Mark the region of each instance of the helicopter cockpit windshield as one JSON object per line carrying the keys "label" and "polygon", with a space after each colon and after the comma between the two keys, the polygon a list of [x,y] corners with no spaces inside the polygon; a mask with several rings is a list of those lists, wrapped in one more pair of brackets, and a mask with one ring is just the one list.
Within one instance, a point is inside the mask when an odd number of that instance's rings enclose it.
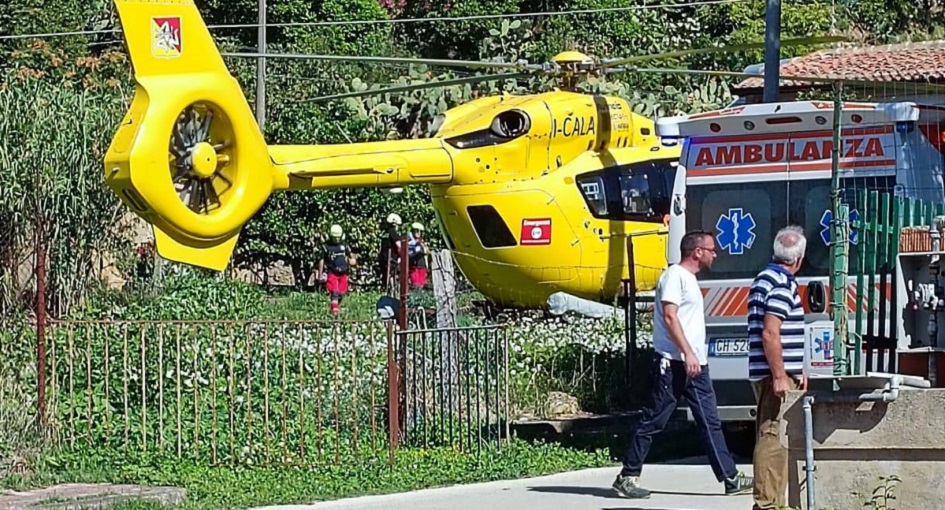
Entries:
{"label": "helicopter cockpit windshield", "polygon": [[656,160],[618,166],[599,171],[578,175],[577,183],[591,213],[597,218],[621,221],[630,221],[663,223],[665,215],[669,215],[677,165],[676,160]]}

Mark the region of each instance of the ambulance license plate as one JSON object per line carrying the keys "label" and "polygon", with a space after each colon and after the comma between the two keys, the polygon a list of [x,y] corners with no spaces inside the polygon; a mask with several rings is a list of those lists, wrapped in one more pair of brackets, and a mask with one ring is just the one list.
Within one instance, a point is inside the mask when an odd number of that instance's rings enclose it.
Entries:
{"label": "ambulance license plate", "polygon": [[749,344],[747,339],[724,338],[726,339],[714,339],[709,345],[709,356],[747,356],[749,353]]}

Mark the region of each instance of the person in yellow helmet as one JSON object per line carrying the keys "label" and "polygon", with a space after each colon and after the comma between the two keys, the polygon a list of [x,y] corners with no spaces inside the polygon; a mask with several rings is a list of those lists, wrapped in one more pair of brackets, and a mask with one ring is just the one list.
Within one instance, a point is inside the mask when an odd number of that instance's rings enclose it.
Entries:
{"label": "person in yellow helmet", "polygon": [[340,311],[340,304],[348,289],[348,275],[350,268],[356,264],[351,248],[344,240],[344,232],[340,225],[335,224],[331,226],[329,240],[324,246],[323,255],[319,261],[317,276],[319,280],[325,282],[327,290],[330,294],[330,312],[337,315]]}
{"label": "person in yellow helmet", "polygon": [[429,252],[424,239],[424,226],[420,223],[416,222],[411,225],[410,238],[408,244],[408,253],[410,265],[410,283],[414,288],[419,289],[426,286],[428,278],[428,273],[427,256]]}

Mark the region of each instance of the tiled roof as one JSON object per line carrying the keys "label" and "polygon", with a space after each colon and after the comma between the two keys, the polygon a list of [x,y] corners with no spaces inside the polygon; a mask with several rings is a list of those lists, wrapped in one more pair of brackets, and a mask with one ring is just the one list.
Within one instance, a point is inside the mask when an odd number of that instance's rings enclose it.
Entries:
{"label": "tiled roof", "polygon": [[[781,64],[780,71],[782,76],[829,78],[886,82],[932,81],[945,80],[945,41],[935,41],[924,43],[911,43],[882,46],[823,50],[804,56],[791,59]],[[741,89],[763,87],[763,78],[748,78],[734,87]],[[800,85],[806,83],[782,80],[781,86]]]}

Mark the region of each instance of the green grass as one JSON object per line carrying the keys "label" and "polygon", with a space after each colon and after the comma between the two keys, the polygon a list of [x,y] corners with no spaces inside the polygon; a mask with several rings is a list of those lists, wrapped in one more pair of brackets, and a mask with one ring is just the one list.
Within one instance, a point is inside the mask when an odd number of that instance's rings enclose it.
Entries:
{"label": "green grass", "polygon": [[[291,290],[275,289],[269,291],[264,303],[264,307],[258,311],[259,318],[275,318],[293,320],[308,320],[327,319],[331,317],[329,313],[329,298],[327,293],[319,292],[303,292]],[[345,296],[342,302],[342,312],[338,318],[345,320],[368,320],[377,318],[376,309],[376,303],[383,293],[376,291],[365,291],[363,292],[352,292]]]}
{"label": "green grass", "polygon": [[[385,294],[379,291],[352,291],[343,298],[340,316],[331,316],[329,312],[329,298],[327,293],[319,291],[304,292],[288,289],[271,289],[266,292],[263,307],[257,311],[257,319],[315,320],[326,319],[355,320],[377,320],[376,303]],[[426,309],[430,315],[428,327],[435,327],[433,313],[435,306],[435,298],[432,290],[425,289],[417,291],[411,291],[408,295],[411,316],[415,318],[418,313],[416,309],[421,307]],[[477,292],[465,292],[457,294],[458,320],[458,327],[476,324],[473,301],[483,297]],[[399,291],[390,296],[399,300]]]}
{"label": "green grass", "polygon": [[[478,457],[448,449],[405,449],[398,452],[395,464],[389,467],[386,458],[313,467],[217,467],[157,457],[132,451],[112,450],[87,450],[46,455],[38,461],[35,474],[25,477],[9,477],[0,482],[0,486],[19,490],[62,483],[126,483],[180,487],[187,490],[186,502],[176,508],[183,510],[204,510],[282,504],[297,504],[348,497],[392,493],[459,484],[531,477],[579,469],[613,465],[604,451],[582,452],[553,445],[533,445],[516,440],[501,451],[488,450]],[[169,508],[153,502],[133,501],[110,507],[126,510]]]}

